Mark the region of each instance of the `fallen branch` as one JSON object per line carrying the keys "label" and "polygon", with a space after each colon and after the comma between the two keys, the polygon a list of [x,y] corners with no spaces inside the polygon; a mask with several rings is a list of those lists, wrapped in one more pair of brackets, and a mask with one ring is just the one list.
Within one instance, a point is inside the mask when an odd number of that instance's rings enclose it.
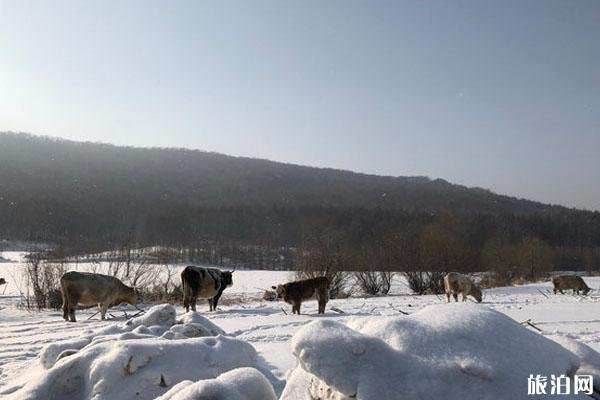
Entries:
{"label": "fallen branch", "polygon": [[134,314],[129,317],[128,317],[126,313],[125,314],[126,319],[129,319],[134,318],[141,315],[145,314],[145,310],[139,310],[138,312]]}
{"label": "fallen branch", "polygon": [[100,311],[96,311],[95,313],[86,319],[86,320],[90,320],[97,315]]}
{"label": "fallen branch", "polygon": [[527,325],[535,329],[540,332],[543,332],[542,329],[541,329],[531,322],[531,319],[528,319],[519,323],[522,325]]}
{"label": "fallen branch", "polygon": [[341,314],[345,314],[346,313],[342,310],[336,307],[330,307],[331,310],[337,313]]}
{"label": "fallen branch", "polygon": [[538,289],[537,288],[538,292],[539,292],[545,297],[548,299],[549,298],[542,290]]}
{"label": "fallen branch", "polygon": [[285,315],[289,315],[288,314],[282,306],[281,309]]}
{"label": "fallen branch", "polygon": [[389,305],[392,309],[405,315],[409,315],[410,314],[394,307],[392,304],[393,303],[388,303]]}

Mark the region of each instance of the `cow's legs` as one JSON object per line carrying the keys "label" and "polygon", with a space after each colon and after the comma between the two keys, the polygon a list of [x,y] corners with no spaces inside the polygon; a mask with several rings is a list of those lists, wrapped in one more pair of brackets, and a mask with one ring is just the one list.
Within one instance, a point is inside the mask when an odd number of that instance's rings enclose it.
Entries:
{"label": "cow's legs", "polygon": [[462,295],[462,301],[465,302],[467,301],[467,296],[465,292],[463,292]]}
{"label": "cow's legs", "polygon": [[553,291],[556,296],[557,292],[557,290],[556,286],[553,290]]}
{"label": "cow's legs", "polygon": [[455,300],[455,302],[458,302],[458,293],[453,293],[453,296]]}
{"label": "cow's legs", "polygon": [[101,315],[101,319],[104,320],[107,318],[105,317],[108,309],[108,303],[101,303],[99,304],[98,305]]}
{"label": "cow's legs", "polygon": [[213,310],[215,311],[217,310],[217,306],[220,298],[223,292],[223,290],[221,290],[213,297],[212,302],[213,306]]}
{"label": "cow's legs", "polygon": [[76,322],[75,314],[75,310],[74,308],[70,308],[69,311],[69,318],[70,322]]}
{"label": "cow's legs", "polygon": [[299,302],[295,302],[297,303],[294,303],[292,308],[292,312],[297,314],[300,315],[300,309],[301,303]]}
{"label": "cow's legs", "polygon": [[188,300],[185,294],[184,293],[183,301],[183,305],[186,311],[186,313],[189,312],[190,305]]}
{"label": "cow's legs", "polygon": [[326,301],[319,300],[318,305],[318,313],[320,314],[324,314],[326,306]]}
{"label": "cow's legs", "polygon": [[75,313],[75,307],[71,302],[69,305],[69,318],[70,322],[76,322]]}
{"label": "cow's legs", "polygon": [[67,297],[63,292],[62,297],[63,302],[62,306],[63,314],[63,319],[66,321],[70,320],[69,319],[69,307]]}
{"label": "cow's legs", "polygon": [[447,299],[447,301],[449,304],[451,295],[448,291],[448,293],[446,293]]}
{"label": "cow's legs", "polygon": [[75,313],[75,309],[77,305],[79,302],[79,298],[76,296],[69,296],[67,297],[67,301],[68,313],[70,322],[76,322]]}
{"label": "cow's legs", "polygon": [[213,299],[211,298],[212,299],[207,299],[209,304],[209,311],[213,311]]}
{"label": "cow's legs", "polygon": [[191,305],[192,311],[196,312],[196,300],[197,300],[194,296],[191,300]]}

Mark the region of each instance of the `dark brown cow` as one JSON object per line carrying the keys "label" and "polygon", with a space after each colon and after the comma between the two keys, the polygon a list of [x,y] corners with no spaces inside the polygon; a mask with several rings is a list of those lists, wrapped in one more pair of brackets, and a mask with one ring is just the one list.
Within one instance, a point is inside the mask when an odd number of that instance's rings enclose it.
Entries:
{"label": "dark brown cow", "polygon": [[580,276],[570,275],[562,275],[560,276],[555,276],[552,280],[554,287],[554,294],[556,294],[558,290],[562,294],[564,294],[563,290],[572,289],[574,294],[579,294],[579,291],[582,291],[584,295],[587,295],[591,289],[587,285]]}
{"label": "dark brown cow", "polygon": [[271,287],[276,291],[278,299],[282,299],[287,303],[292,305],[292,312],[299,314],[302,301],[315,297],[318,301],[318,313],[321,314],[325,312],[325,308],[329,298],[329,290],[330,282],[327,277],[318,277],[315,278],[290,282]]}
{"label": "dark brown cow", "polygon": [[62,275],[60,281],[61,291],[63,302],[63,318],[68,321],[75,322],[75,310],[77,305],[90,306],[97,304],[103,320],[109,307],[115,306],[124,302],[135,305],[137,301],[137,297],[134,288],[126,286],[117,277],[93,273],[70,271]]}

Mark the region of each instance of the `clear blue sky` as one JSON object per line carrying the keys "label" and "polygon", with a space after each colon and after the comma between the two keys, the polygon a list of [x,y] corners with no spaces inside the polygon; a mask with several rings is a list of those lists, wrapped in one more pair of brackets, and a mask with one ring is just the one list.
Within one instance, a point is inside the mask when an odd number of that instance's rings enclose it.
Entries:
{"label": "clear blue sky", "polygon": [[174,146],[387,175],[424,175],[542,201],[600,210],[600,0],[484,1],[229,1],[225,2],[175,1],[1,1],[0,6],[0,129],[70,138],[142,146]]}

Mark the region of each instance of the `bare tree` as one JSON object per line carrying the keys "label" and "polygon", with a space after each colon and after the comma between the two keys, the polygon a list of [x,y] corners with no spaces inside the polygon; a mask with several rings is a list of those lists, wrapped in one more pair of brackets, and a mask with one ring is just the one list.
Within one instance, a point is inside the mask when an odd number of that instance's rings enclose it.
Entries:
{"label": "bare tree", "polygon": [[527,278],[532,281],[536,281],[553,270],[553,253],[551,248],[542,240],[538,238],[526,238],[517,248],[517,255],[519,264],[527,273]]}
{"label": "bare tree", "polygon": [[26,265],[27,287],[26,304],[28,308],[34,307],[39,310],[47,308],[59,308],[62,300],[59,287],[60,277],[65,273],[65,265],[61,263],[56,264],[44,262],[40,253],[31,253],[28,258]]}
{"label": "bare tree", "polygon": [[380,291],[380,293],[385,295],[389,294],[389,293],[391,289],[392,281],[395,275],[395,273],[390,271],[380,271],[379,273],[378,271],[380,282],[381,280],[382,285]]}
{"label": "bare tree", "polygon": [[360,271],[352,273],[358,287],[360,288],[362,292],[368,295],[376,295],[380,293],[382,289],[382,282],[379,273],[376,271]]}
{"label": "bare tree", "polygon": [[347,253],[343,251],[339,244],[339,240],[338,233],[323,227],[319,221],[305,232],[302,248],[298,252],[295,266],[297,271],[296,276],[300,279],[311,278],[321,276],[325,276],[329,278],[330,282],[330,298],[346,297],[350,295],[352,290],[350,283],[351,274],[345,270],[347,266]]}

